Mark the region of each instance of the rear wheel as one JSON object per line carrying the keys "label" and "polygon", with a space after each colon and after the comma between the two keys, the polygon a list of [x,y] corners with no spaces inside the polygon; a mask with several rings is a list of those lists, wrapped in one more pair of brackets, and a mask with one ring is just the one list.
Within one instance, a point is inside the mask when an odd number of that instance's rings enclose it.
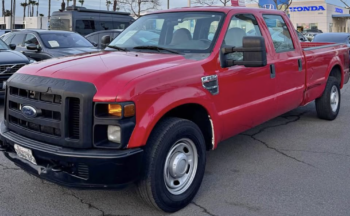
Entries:
{"label": "rear wheel", "polygon": [[340,88],[340,84],[338,80],[334,77],[330,76],[328,80],[324,91],[322,96],[320,98],[316,99],[316,107],[317,113],[319,118],[327,120],[334,120],[338,115],[340,109],[341,97]]}
{"label": "rear wheel", "polygon": [[156,127],[152,133],[145,149],[145,158],[143,170],[143,177],[138,183],[138,190],[141,197],[148,203],[166,212],[174,212],[179,210],[188,205],[199,190],[204,175],[206,159],[206,150],[204,138],[202,132],[196,124],[187,120],[176,118],[168,118],[161,121]]}

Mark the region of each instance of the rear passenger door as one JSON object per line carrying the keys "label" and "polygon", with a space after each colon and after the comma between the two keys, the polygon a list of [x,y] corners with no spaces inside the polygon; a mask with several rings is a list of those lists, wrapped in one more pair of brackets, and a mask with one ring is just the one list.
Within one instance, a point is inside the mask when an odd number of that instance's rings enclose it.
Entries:
{"label": "rear passenger door", "polygon": [[263,14],[264,21],[269,31],[270,36],[273,42],[274,49],[273,52],[273,57],[271,61],[271,67],[274,71],[277,88],[276,100],[277,104],[277,110],[280,115],[291,110],[297,107],[302,103],[305,84],[305,68],[304,57],[302,52],[300,43],[297,37],[293,37],[296,35],[293,28],[288,21],[286,16],[283,16],[275,14]]}

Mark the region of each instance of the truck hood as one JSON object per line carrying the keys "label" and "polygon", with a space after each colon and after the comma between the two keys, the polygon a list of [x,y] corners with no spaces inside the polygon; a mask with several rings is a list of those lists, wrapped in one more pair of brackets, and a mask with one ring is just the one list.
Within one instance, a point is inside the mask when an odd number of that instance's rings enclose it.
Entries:
{"label": "truck hood", "polygon": [[[120,88],[133,79],[146,74],[167,68],[185,64],[195,60],[187,60],[184,56],[171,54],[149,53],[123,52],[112,52],[106,51],[102,52],[92,53],[74,56],[51,59],[31,64],[17,72],[27,74],[54,78],[74,80],[93,83],[96,87],[98,91],[104,88],[116,89],[117,84]],[[116,96],[114,91],[114,97]]]}

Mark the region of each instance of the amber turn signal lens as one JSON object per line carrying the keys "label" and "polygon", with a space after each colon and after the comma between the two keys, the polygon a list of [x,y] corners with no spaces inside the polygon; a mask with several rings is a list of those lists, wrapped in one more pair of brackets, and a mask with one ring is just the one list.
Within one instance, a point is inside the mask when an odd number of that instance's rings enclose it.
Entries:
{"label": "amber turn signal lens", "polygon": [[121,117],[122,115],[122,109],[121,105],[117,104],[109,104],[108,107],[108,112],[109,114],[114,116]]}
{"label": "amber turn signal lens", "polygon": [[135,105],[133,104],[128,104],[130,105],[125,105],[124,108],[124,117],[131,117],[135,115]]}

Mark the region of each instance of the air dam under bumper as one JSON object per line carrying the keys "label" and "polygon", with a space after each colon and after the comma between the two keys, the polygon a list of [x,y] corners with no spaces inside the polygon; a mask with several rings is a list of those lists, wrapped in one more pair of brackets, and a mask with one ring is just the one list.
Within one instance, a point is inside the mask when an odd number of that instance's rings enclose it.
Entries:
{"label": "air dam under bumper", "polygon": [[[38,177],[63,186],[78,188],[94,188],[98,189],[107,188],[118,188],[123,187],[137,180],[140,172],[143,150],[141,149],[116,150],[80,149],[72,149],[55,146],[29,139],[8,130],[3,122],[0,123],[0,149],[8,159],[27,172]],[[32,150],[33,155],[36,159],[37,165],[34,164],[21,158],[15,153],[14,144]]]}

